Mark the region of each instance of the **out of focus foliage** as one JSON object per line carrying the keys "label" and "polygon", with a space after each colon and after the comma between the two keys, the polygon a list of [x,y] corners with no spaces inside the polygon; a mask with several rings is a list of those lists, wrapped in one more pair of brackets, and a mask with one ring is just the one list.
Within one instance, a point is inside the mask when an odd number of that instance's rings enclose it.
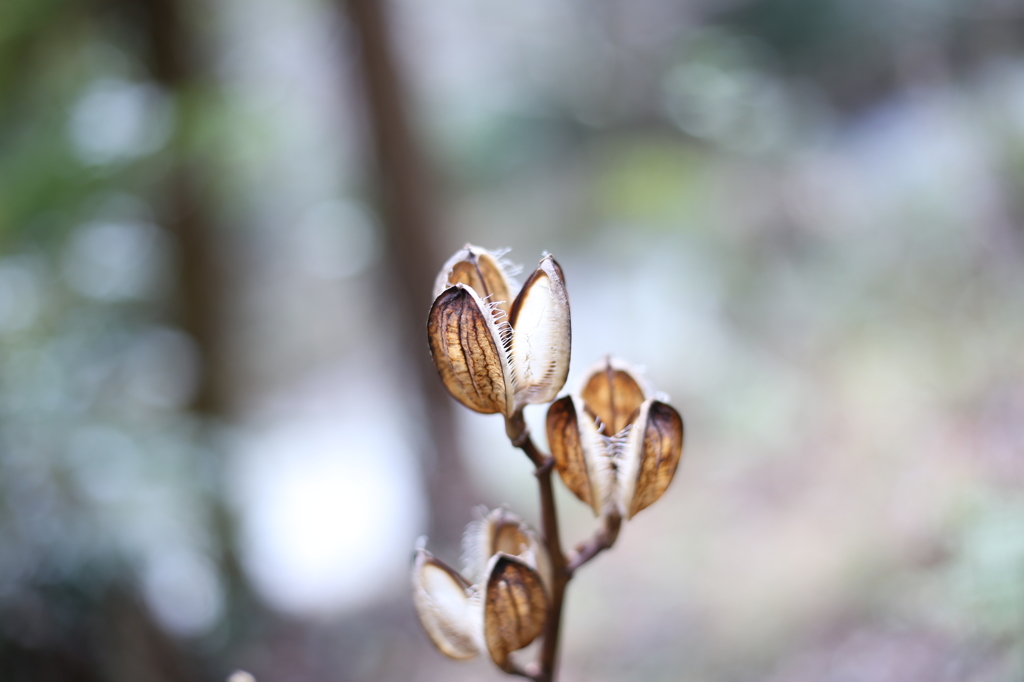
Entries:
{"label": "out of focus foliage", "polygon": [[[147,69],[146,36],[135,15],[140,8],[111,4],[14,1],[0,9],[0,367],[0,663],[5,679],[120,679],[133,668],[132,658],[154,658],[165,645],[152,617],[131,606],[134,594],[144,594],[157,622],[174,634],[190,635],[215,625],[223,606],[217,533],[211,522],[210,502],[217,466],[209,462],[199,422],[188,413],[199,371],[194,341],[174,326],[176,240],[158,223],[169,215],[164,180],[175,157],[167,150],[181,130],[180,100]],[[155,645],[126,640],[148,635]],[[164,661],[156,669],[177,667]]]}

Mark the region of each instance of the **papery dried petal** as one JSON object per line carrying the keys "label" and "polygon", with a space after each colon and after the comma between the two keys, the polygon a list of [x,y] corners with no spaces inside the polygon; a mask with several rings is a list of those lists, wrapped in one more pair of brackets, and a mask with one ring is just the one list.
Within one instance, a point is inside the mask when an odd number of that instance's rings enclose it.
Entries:
{"label": "papery dried petal", "polygon": [[419,548],[413,570],[413,594],[415,608],[420,621],[430,638],[441,652],[453,658],[460,659],[470,658],[478,653],[481,630],[479,619],[479,602],[475,603],[472,587],[461,575],[425,550]]}
{"label": "papery dried petal", "polygon": [[484,630],[486,645],[495,663],[504,670],[509,671],[511,667],[509,654],[530,644],[542,632],[546,620],[548,600],[539,573],[517,558],[498,553],[492,560],[484,597]]}
{"label": "papery dried petal", "polygon": [[580,425],[575,404],[571,396],[566,396],[551,404],[546,419],[548,444],[558,472],[567,488],[586,504],[590,505],[596,514],[600,513],[601,505],[600,495],[590,474],[593,458],[587,458],[581,440]]}
{"label": "papery dried petal", "polygon": [[561,268],[549,254],[543,258],[538,267],[527,280],[512,306],[509,321],[514,331],[511,343],[510,356],[515,384],[516,410],[527,404],[543,404],[552,401],[564,384],[569,368],[571,341],[571,329],[569,303]]}
{"label": "papery dried petal", "polygon": [[604,436],[614,436],[620,433],[636,418],[638,410],[646,397],[646,392],[638,379],[627,365],[618,361],[606,359],[592,368],[584,382],[581,396],[588,411],[602,423]]}
{"label": "papery dried petal", "polygon": [[659,499],[671,482],[681,458],[683,445],[684,429],[682,419],[678,412],[668,404],[653,399],[644,403],[627,443],[621,470],[620,487],[623,512],[626,518],[630,518]]}
{"label": "papery dried petal", "polygon": [[428,319],[428,340],[435,366],[450,393],[465,406],[482,413],[506,413],[512,402],[511,389],[512,383],[500,328],[493,315],[472,289],[461,283],[442,292],[433,303]]}
{"label": "papery dried petal", "polygon": [[461,283],[473,288],[482,300],[496,304],[507,316],[511,309],[514,286],[499,257],[501,252],[493,253],[479,247],[467,244],[464,248],[455,253],[443,266],[435,281],[434,292],[435,299],[445,288]]}

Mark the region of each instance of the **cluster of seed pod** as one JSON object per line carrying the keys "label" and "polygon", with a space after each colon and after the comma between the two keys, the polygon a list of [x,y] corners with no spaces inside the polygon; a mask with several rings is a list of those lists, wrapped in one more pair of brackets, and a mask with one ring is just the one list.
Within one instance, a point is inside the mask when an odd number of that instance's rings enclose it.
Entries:
{"label": "cluster of seed pod", "polygon": [[[672,480],[682,454],[683,423],[678,411],[656,396],[644,379],[624,362],[607,357],[585,373],[577,392],[555,400],[568,375],[571,340],[569,301],[560,265],[547,253],[521,288],[516,286],[502,254],[467,245],[447,261],[436,279],[433,304],[428,317],[428,339],[433,361],[446,388],[456,400],[476,412],[504,415],[509,436],[517,446],[528,436],[521,412],[527,404],[550,404],[546,422],[551,459],[564,484],[611,528],[660,499]],[[549,596],[553,567],[536,534],[510,513],[500,508],[467,529],[466,575],[461,574],[419,547],[413,571],[414,602],[421,622],[438,649],[454,658],[470,658],[485,649],[501,669],[514,673],[511,653],[528,645],[542,633],[553,603]]]}
{"label": "cluster of seed pod", "polygon": [[549,445],[561,478],[568,488],[599,515],[618,514],[627,519],[654,502],[664,493],[672,479],[681,457],[683,430],[682,418],[673,407],[657,399],[641,377],[623,362],[608,358],[598,363],[587,372],[577,393],[557,400],[550,407],[547,414],[547,432]]}
{"label": "cluster of seed pod", "polygon": [[434,362],[445,385],[454,397],[470,409],[483,413],[498,413],[511,417],[528,404],[545,404],[553,401],[568,375],[571,335],[569,304],[561,269],[550,255],[545,256],[510,304],[510,293],[516,289],[500,256],[468,245],[447,262],[435,282],[435,299],[428,318],[428,338]]}
{"label": "cluster of seed pod", "polygon": [[464,536],[464,573],[458,572],[419,546],[414,567],[414,603],[422,624],[439,649],[452,658],[467,659],[485,649],[499,667],[508,671],[511,653],[528,645],[541,633],[546,616],[548,600],[538,563],[544,555],[535,535],[522,521],[504,509],[496,509],[469,526]]}

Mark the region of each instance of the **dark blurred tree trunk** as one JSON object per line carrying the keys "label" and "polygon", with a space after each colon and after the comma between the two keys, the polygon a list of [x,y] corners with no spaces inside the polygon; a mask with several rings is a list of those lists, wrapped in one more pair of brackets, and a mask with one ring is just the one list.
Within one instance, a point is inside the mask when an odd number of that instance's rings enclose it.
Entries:
{"label": "dark blurred tree trunk", "polygon": [[99,615],[99,623],[95,628],[96,646],[101,656],[101,667],[105,673],[103,677],[114,682],[133,682],[144,679],[148,682],[175,682],[200,679],[196,663],[187,656],[153,620],[145,606],[139,603],[133,594],[115,586],[107,596],[104,609]]}
{"label": "dark blurred tree trunk", "polygon": [[92,593],[92,586],[80,582],[49,585],[40,591],[23,593],[22,609],[14,608],[13,613],[26,637],[0,638],[0,680],[7,682],[175,682],[197,679],[195,667],[154,621],[146,609],[123,586],[111,584],[96,593]]}
{"label": "dark blurred tree trunk", "polygon": [[[214,423],[228,416],[231,405],[231,387],[227,369],[225,341],[227,271],[216,224],[208,198],[202,189],[206,168],[188,145],[188,136],[201,112],[197,110],[198,92],[201,86],[201,44],[187,20],[186,3],[181,0],[127,0],[142,11],[143,30],[150,47],[148,63],[155,79],[173,96],[178,105],[177,131],[171,142],[170,163],[162,186],[156,189],[162,200],[161,222],[176,238],[175,278],[177,287],[174,322],[193,339],[200,359],[198,383],[191,407],[192,411]],[[219,545],[230,641],[238,639],[239,633],[253,622],[252,612],[263,611],[249,588],[236,551],[235,520],[221,496],[216,492],[210,500],[214,530]],[[212,468],[220,474],[221,462],[217,460]]]}
{"label": "dark blurred tree trunk", "polygon": [[382,0],[338,0],[351,23],[353,60],[356,64],[365,105],[367,134],[372,138],[372,162],[375,172],[376,199],[386,232],[387,251],[385,276],[392,290],[387,292],[390,301],[396,301],[401,350],[414,366],[427,421],[419,451],[426,478],[431,515],[431,540],[441,545],[456,545],[469,515],[473,496],[457,445],[453,416],[453,400],[445,393],[429,356],[426,339],[426,320],[430,305],[434,277],[447,255],[440,252],[437,226],[438,216],[427,167],[408,116],[404,85],[391,40],[387,15],[388,3]]}
{"label": "dark blurred tree trunk", "polygon": [[223,311],[224,269],[219,259],[215,228],[200,188],[204,168],[197,167],[183,148],[182,133],[186,134],[195,114],[188,100],[189,90],[197,85],[199,43],[191,36],[184,18],[180,0],[135,0],[144,9],[147,34],[151,45],[150,65],[154,78],[175,97],[178,103],[179,127],[172,151],[173,161],[162,190],[165,195],[166,227],[175,235],[177,242],[177,323],[194,339],[201,358],[201,370],[192,408],[199,413],[212,416],[223,416],[229,407],[229,390],[225,372],[222,326],[225,317]]}

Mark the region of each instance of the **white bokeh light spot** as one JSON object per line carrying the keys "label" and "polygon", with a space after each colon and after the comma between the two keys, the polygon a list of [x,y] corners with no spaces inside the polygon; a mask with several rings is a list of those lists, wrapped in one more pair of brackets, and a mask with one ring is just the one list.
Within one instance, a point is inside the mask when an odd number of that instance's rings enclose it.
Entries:
{"label": "white bokeh light spot", "polygon": [[141,156],[154,152],[166,143],[173,128],[173,111],[168,96],[154,84],[107,78],[94,82],[73,107],[68,124],[68,133],[79,160],[90,165],[100,165]]}
{"label": "white bokeh light spot", "polygon": [[237,460],[238,501],[242,512],[244,561],[258,591],[272,606],[287,612],[322,614],[359,608],[405,580],[409,555],[423,515],[423,497],[408,454],[398,438],[386,435],[386,425],[376,428],[365,421],[311,419],[282,423],[245,447]]}

